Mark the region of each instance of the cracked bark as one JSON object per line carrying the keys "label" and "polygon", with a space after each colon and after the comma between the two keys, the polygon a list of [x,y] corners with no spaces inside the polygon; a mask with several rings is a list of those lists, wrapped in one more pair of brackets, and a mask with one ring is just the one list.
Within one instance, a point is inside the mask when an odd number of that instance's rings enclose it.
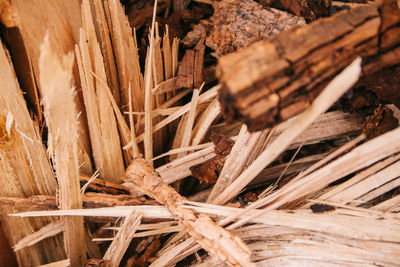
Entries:
{"label": "cracked bark", "polygon": [[389,67],[400,63],[400,10],[395,0],[387,0],[378,5],[369,5],[357,7],[347,11],[343,11],[331,17],[317,20],[310,24],[283,32],[271,41],[260,41],[236,53],[221,58],[218,63],[217,74],[222,84],[219,97],[222,108],[228,120],[238,120],[246,123],[251,131],[261,130],[286,120],[300,113],[307,108],[328,82],[358,56],[363,57],[363,67],[364,77],[384,67]]}

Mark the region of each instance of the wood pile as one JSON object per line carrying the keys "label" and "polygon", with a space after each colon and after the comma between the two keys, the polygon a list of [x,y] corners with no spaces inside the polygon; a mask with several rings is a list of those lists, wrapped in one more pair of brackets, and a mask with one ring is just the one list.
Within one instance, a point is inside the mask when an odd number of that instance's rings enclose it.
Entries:
{"label": "wood pile", "polygon": [[0,266],[341,266],[399,266],[400,251],[400,0],[357,1],[265,0],[0,0],[1,40],[0,57]]}

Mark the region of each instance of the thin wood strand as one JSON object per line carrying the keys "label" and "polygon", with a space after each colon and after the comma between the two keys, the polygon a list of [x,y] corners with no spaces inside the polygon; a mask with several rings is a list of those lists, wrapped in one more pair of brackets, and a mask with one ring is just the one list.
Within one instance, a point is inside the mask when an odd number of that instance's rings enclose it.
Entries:
{"label": "thin wood strand", "polygon": [[[180,148],[181,147],[185,147],[189,146],[191,140],[194,122],[195,121],[196,111],[198,103],[198,99],[201,89],[194,89],[192,99],[190,105],[188,114],[188,118],[185,126],[181,144]],[[185,154],[179,153],[178,158],[184,155]]]}
{"label": "thin wood strand", "polygon": [[118,232],[113,241],[107,250],[103,258],[109,262],[110,266],[119,266],[120,263],[130,243],[133,238],[137,228],[141,221],[141,215],[134,209],[125,219],[121,227]]}
{"label": "thin wood strand", "polygon": [[151,69],[153,55],[154,45],[154,35],[155,21],[157,5],[157,0],[155,0],[154,3],[152,23],[151,27],[150,36],[150,43],[149,54],[146,63],[145,89],[145,123],[144,146],[144,153],[146,160],[150,161],[153,157],[153,134],[152,115],[151,115],[153,107],[152,99],[151,94],[151,83],[152,67]]}
{"label": "thin wood strand", "polygon": [[133,157],[136,158],[139,156],[139,149],[136,142],[136,137],[134,124],[133,117],[132,111],[133,113],[132,100],[133,102],[132,95],[132,91],[131,84],[129,84],[129,117],[130,127],[131,143],[133,144],[132,149],[133,153]]}
{"label": "thin wood strand", "polygon": [[41,228],[37,231],[27,236],[22,239],[16,244],[12,247],[15,252],[29,246],[31,246],[45,239],[59,234],[63,232],[63,227],[62,222],[59,220],[51,223]]}

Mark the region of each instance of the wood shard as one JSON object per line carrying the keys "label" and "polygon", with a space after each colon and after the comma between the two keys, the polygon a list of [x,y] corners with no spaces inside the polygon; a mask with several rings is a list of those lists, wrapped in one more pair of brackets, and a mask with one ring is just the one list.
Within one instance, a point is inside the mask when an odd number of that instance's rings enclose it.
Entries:
{"label": "wood shard", "polygon": [[103,258],[105,260],[109,262],[109,266],[119,266],[120,263],[130,243],[133,238],[135,232],[141,221],[142,215],[135,210],[133,210],[125,219],[121,227],[118,232],[113,241],[107,250]]}
{"label": "wood shard", "polygon": [[233,235],[228,231],[214,223],[207,215],[201,214],[197,214],[192,210],[182,207],[186,199],[179,194],[170,186],[163,182],[161,178],[151,165],[142,158],[138,158],[133,160],[128,168],[124,178],[128,182],[133,183],[139,190],[152,197],[161,203],[179,220],[179,224],[205,249],[209,252],[211,256],[217,260],[225,262],[234,266],[255,266],[250,260],[250,251],[240,238]]}
{"label": "wood shard", "polygon": [[[44,41],[40,48],[40,52],[39,65],[40,75],[39,79],[43,95],[44,112],[49,131],[48,150],[53,159],[59,185],[60,205],[61,209],[78,209],[82,207],[82,203],[79,182],[79,168],[77,138],[78,134],[77,117],[74,100],[74,92],[72,83],[74,58],[72,52],[60,58],[51,47],[48,34]],[[82,266],[86,261],[86,249],[84,241],[85,233],[83,218],[79,217],[63,217],[62,219],[64,226],[64,245],[68,256],[73,266]]]}
{"label": "wood shard", "polygon": [[[228,120],[236,119],[246,123],[251,131],[259,130],[270,127],[294,116],[305,110],[331,79],[358,56],[363,57],[363,71],[366,76],[382,68],[398,64],[400,60],[400,40],[394,30],[399,28],[400,16],[400,10],[394,0],[386,0],[380,5],[364,5],[355,7],[349,10],[340,12],[331,17],[318,19],[310,24],[288,30],[278,35],[275,39],[260,41],[238,52],[219,58],[217,74],[222,85],[219,98],[223,110]],[[271,95],[279,95],[279,101],[269,99]],[[385,35],[386,42],[381,41]]]}

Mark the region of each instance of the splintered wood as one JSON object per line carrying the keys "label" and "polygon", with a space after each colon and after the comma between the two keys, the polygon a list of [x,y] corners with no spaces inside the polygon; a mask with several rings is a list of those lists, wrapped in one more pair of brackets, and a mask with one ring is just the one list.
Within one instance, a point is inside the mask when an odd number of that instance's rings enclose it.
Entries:
{"label": "splintered wood", "polygon": [[[31,118],[15,75],[11,60],[4,46],[0,45],[0,60],[1,64],[0,79],[0,94],[1,120],[0,127],[1,131],[0,170],[1,175],[0,184],[0,196],[5,197],[27,197],[39,194],[54,195],[57,185],[51,165],[46,154],[45,148],[42,144],[38,133]],[[17,258],[20,265],[39,265],[46,262],[46,258],[52,260],[57,260],[65,256],[62,246],[62,242],[58,239],[44,241],[42,244],[21,250],[16,253]],[[13,207],[7,208],[3,206],[0,208],[2,226],[9,243],[13,246],[21,239],[30,234],[45,224],[49,223],[49,220],[22,220],[11,218],[6,214],[14,211]],[[45,246],[54,246],[53,252],[47,251]]]}
{"label": "splintered wood", "polygon": [[0,0],[0,161],[0,240],[4,235],[8,242],[0,242],[0,266],[11,265],[2,255],[14,253],[20,266],[78,266],[97,267],[120,266],[300,266],[396,266],[400,257],[400,126],[399,66],[400,62],[400,0],[365,1],[295,0],[64,0],[46,1]]}
{"label": "splintered wood", "polygon": [[[22,85],[32,84],[30,86],[26,86],[28,98],[34,103],[37,109],[37,114],[41,115],[41,108],[39,102],[39,96],[41,93],[41,85],[37,82],[39,75],[39,65],[40,47],[47,32],[50,37],[50,41],[56,53],[62,55],[70,52],[79,39],[79,29],[81,26],[81,13],[79,0],[62,0],[50,2],[42,1],[29,2],[22,0],[11,1],[13,9],[18,15],[18,29],[21,33],[21,37],[16,36],[17,41],[15,54],[19,55],[17,61],[26,60],[17,64],[18,68],[24,68],[28,65],[28,70],[24,69],[19,69],[23,77]],[[81,114],[78,118],[78,139],[79,159],[80,169],[85,173],[91,173],[92,168],[91,163],[89,133],[87,129],[85,116],[85,108],[82,100],[79,94],[75,94],[74,101],[76,106],[77,112]],[[76,63],[73,67],[74,87],[79,88],[79,78]],[[27,59],[21,56],[26,53]],[[10,33],[15,35],[17,33]]]}
{"label": "splintered wood", "polygon": [[266,128],[288,119],[303,111],[320,92],[330,79],[351,62],[355,57],[360,56],[364,58],[363,69],[365,76],[383,68],[400,63],[399,33],[400,9],[394,1],[384,1],[380,6],[370,5],[355,7],[347,11],[340,12],[332,17],[320,19],[310,24],[284,32],[271,41],[260,41],[236,53],[228,55],[220,59],[217,72],[222,84],[219,98],[224,112],[228,119],[236,119],[246,123],[250,131],[254,131]]}
{"label": "splintered wood", "polygon": [[233,235],[216,224],[206,215],[202,214],[198,214],[188,209],[182,207],[186,199],[180,195],[171,187],[164,183],[160,177],[148,163],[142,158],[134,159],[128,168],[124,178],[127,182],[131,182],[140,190],[144,193],[152,197],[164,205],[179,221],[181,226],[205,249],[216,259],[230,264],[234,266],[240,265],[243,266],[253,266],[250,260],[250,251],[240,238]]}
{"label": "splintered wood", "polygon": [[[74,101],[74,93],[72,85],[72,77],[73,55],[71,52],[60,60],[51,47],[48,35],[45,40],[40,49],[41,53],[39,61],[40,77],[40,82],[43,93],[44,112],[49,130],[49,146],[48,150],[54,161],[57,178],[60,188],[60,203],[61,209],[78,209],[82,207],[80,192],[79,177],[78,149],[77,146],[77,129],[76,113]],[[84,239],[85,235],[83,222],[83,218],[75,217],[64,217],[63,221],[65,229],[64,234],[64,240],[67,254],[70,260],[72,265],[82,266],[86,261],[86,251]]]}
{"label": "splintered wood", "polygon": [[95,28],[89,2],[88,0],[82,2],[82,13],[83,29],[80,29],[80,37],[79,44],[75,48],[82,88],[93,152],[95,162],[101,176],[117,183],[124,172],[124,166],[115,116],[108,96],[105,87],[107,78],[99,44],[95,32]]}
{"label": "splintered wood", "polygon": [[107,261],[110,266],[119,266],[123,256],[131,241],[135,232],[141,221],[141,215],[137,212],[134,209],[125,219],[114,240],[109,247],[104,255],[103,259]]}

